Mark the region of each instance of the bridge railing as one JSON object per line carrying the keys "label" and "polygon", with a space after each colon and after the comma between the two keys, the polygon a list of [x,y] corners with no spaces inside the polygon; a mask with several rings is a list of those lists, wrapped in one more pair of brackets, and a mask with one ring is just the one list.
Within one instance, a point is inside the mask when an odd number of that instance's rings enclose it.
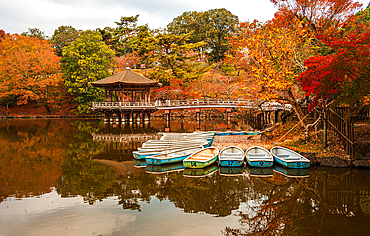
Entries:
{"label": "bridge railing", "polygon": [[289,110],[292,108],[288,105],[283,105],[279,103],[275,102],[265,102],[260,105],[261,101],[256,100],[238,99],[191,99],[189,100],[157,100],[154,102],[93,102],[92,107],[94,109],[134,109],[132,108],[141,109],[145,108],[158,109],[167,109],[190,108],[203,108],[210,108],[227,107],[234,108],[239,107],[253,109],[272,110],[282,109],[283,110]]}

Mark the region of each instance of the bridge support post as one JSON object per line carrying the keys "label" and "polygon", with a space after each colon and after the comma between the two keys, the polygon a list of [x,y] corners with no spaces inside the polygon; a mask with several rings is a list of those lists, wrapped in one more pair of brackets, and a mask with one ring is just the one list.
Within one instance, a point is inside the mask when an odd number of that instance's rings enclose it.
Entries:
{"label": "bridge support post", "polygon": [[227,130],[230,131],[231,127],[231,108],[227,108]]}
{"label": "bridge support post", "polygon": [[196,130],[199,131],[200,129],[200,109],[196,109]]}
{"label": "bridge support post", "polygon": [[169,132],[170,130],[170,110],[165,110],[166,118],[166,123],[165,132]]}
{"label": "bridge support post", "polygon": [[119,112],[114,113],[116,114],[116,123],[118,123],[122,121],[121,113]]}

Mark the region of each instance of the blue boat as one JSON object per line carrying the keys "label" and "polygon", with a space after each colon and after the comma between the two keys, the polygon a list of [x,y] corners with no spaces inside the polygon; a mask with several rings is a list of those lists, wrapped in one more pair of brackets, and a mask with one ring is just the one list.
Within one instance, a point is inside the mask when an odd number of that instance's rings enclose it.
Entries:
{"label": "blue boat", "polygon": [[308,168],[310,165],[310,160],[309,160],[303,156],[289,149],[282,147],[274,147],[270,150],[274,158],[274,161],[281,165],[286,167],[289,168]]}
{"label": "blue boat", "polygon": [[262,147],[256,146],[254,146],[246,150],[246,159],[249,165],[253,167],[272,167],[274,163],[274,161],[273,157],[270,152],[266,149]]}
{"label": "blue boat", "polygon": [[283,166],[279,165],[274,165],[273,169],[278,173],[283,175],[287,177],[302,178],[309,177],[310,175],[310,170],[306,168],[294,168],[296,169],[291,168],[287,168]]}
{"label": "blue boat", "polygon": [[236,146],[230,146],[223,148],[219,153],[218,157],[218,161],[220,166],[229,167],[235,167],[244,166],[244,151],[240,148]]}
{"label": "blue boat", "polygon": [[183,160],[191,155],[196,152],[202,149],[202,146],[199,146],[195,147],[190,147],[179,149],[175,151],[170,152],[152,156],[147,156],[145,159],[148,164],[157,165],[169,164],[173,163],[182,162]]}

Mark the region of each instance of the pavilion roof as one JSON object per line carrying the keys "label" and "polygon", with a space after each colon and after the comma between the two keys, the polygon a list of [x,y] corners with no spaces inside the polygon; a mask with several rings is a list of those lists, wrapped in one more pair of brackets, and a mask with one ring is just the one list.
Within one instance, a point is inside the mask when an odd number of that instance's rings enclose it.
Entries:
{"label": "pavilion roof", "polygon": [[148,79],[139,74],[134,72],[130,70],[125,70],[118,73],[108,77],[91,83],[93,86],[98,87],[105,87],[119,85],[141,86],[145,86],[152,87],[159,86],[159,82]]}

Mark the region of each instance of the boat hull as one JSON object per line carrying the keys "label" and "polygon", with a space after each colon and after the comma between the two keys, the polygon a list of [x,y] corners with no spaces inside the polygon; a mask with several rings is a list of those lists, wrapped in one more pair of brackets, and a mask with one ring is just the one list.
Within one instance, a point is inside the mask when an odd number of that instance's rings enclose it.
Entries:
{"label": "boat hull", "polygon": [[263,160],[257,161],[253,161],[247,160],[248,164],[252,167],[272,167],[274,162],[272,161],[261,161]]}
{"label": "boat hull", "polygon": [[191,160],[187,161],[185,160],[183,161],[183,165],[188,168],[204,168],[211,165],[211,164],[215,163],[216,159],[217,161],[217,156],[215,156],[215,157],[207,161],[201,161]]}
{"label": "boat hull", "polygon": [[145,158],[145,159],[148,164],[157,165],[171,164],[176,163],[182,162],[184,159],[190,156],[190,153],[189,155],[176,157],[172,158],[168,158],[164,159],[155,158],[155,156],[149,156]]}
{"label": "boat hull", "polygon": [[244,165],[244,161],[236,160],[219,160],[219,165],[223,167],[240,167]]}

